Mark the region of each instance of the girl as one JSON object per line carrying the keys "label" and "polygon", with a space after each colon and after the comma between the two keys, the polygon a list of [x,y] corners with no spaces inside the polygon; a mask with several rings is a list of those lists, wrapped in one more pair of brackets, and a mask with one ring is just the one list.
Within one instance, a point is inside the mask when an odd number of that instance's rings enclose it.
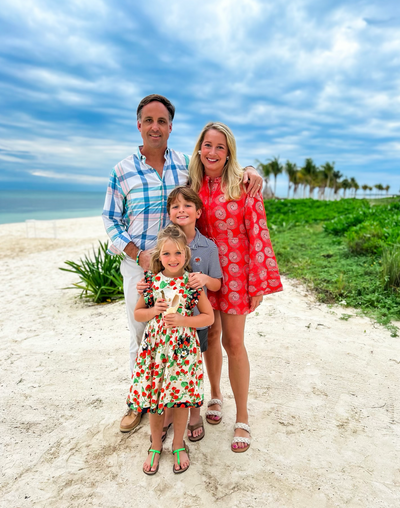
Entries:
{"label": "girl", "polygon": [[265,295],[283,290],[268,231],[264,206],[261,195],[250,197],[243,188],[243,171],[236,158],[236,144],[233,134],[227,126],[218,122],[211,122],[204,127],[197,141],[189,166],[189,176],[192,189],[199,193],[204,205],[204,211],[196,223],[201,233],[215,242],[218,248],[220,261],[223,273],[223,284],[218,292],[208,293],[215,315],[215,323],[209,332],[208,343],[208,350],[205,356],[211,387],[212,400],[208,404],[210,409],[206,414],[206,420],[213,425],[222,421],[222,396],[220,390],[220,381],[222,361],[222,353],[219,339],[222,325],[222,343],[228,355],[229,377],[236,404],[236,421],[231,449],[235,452],[245,452],[250,446],[250,429],[248,422],[247,402],[249,386],[250,367],[244,342],[244,332],[246,315],[257,308]]}
{"label": "girl", "polygon": [[[200,407],[203,403],[203,374],[200,347],[195,328],[212,325],[214,318],[210,303],[202,290],[196,290],[188,288],[188,275],[190,252],[185,235],[181,229],[171,224],[159,233],[156,247],[152,256],[151,265],[152,274],[147,271],[146,280],[151,285],[139,299],[134,312],[134,319],[140,322],[148,322],[138,354],[130,392],[127,401],[128,407],[136,412],[150,412],[151,444],[143,469],[145,474],[152,475],[158,471],[159,460],[162,450],[163,415],[165,408],[176,408],[174,412],[174,429],[173,448],[174,460],[173,473],[180,474],[189,468],[189,451],[183,439],[190,407]],[[193,310],[197,304],[200,314],[192,317]]]}

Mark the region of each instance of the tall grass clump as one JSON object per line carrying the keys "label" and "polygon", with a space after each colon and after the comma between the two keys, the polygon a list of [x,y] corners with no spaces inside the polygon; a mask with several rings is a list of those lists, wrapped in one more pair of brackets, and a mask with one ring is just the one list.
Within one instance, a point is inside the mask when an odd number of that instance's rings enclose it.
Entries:
{"label": "tall grass clump", "polygon": [[400,288],[400,244],[396,244],[398,245],[391,246],[384,249],[382,255],[382,261],[381,274],[383,281],[385,289],[394,291],[395,292],[399,292]]}
{"label": "tall grass clump", "polygon": [[78,263],[69,260],[64,263],[71,268],[60,268],[60,270],[74,273],[79,276],[80,281],[65,289],[77,289],[81,290],[80,298],[87,298],[92,300],[96,303],[100,303],[120,299],[124,297],[123,290],[123,280],[120,271],[120,264],[123,256],[110,256],[107,252],[108,242],[103,243],[100,241],[97,250],[93,247],[93,258],[87,255],[80,259]]}

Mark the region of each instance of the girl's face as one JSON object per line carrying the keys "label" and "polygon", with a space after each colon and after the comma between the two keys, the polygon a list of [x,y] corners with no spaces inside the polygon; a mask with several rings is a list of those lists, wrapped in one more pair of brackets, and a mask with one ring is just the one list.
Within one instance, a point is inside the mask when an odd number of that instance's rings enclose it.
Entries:
{"label": "girl's face", "polygon": [[209,129],[205,134],[201,147],[200,159],[203,164],[205,174],[213,178],[221,176],[228,157],[228,148],[225,134],[215,129]]}
{"label": "girl's face", "polygon": [[160,260],[164,268],[164,275],[168,277],[175,277],[183,275],[185,262],[185,247],[177,245],[173,240],[167,239],[164,243],[161,249],[160,254]]}

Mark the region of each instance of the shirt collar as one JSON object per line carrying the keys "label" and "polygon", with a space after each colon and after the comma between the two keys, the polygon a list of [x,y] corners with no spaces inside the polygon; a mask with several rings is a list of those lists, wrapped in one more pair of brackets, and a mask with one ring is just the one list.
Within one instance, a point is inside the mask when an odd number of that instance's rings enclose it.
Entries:
{"label": "shirt collar", "polygon": [[[137,147],[136,151],[136,155],[137,157],[141,162],[146,163],[146,156],[141,153],[140,148],[144,145],[141,145]],[[170,152],[170,150],[167,146],[166,152],[165,150],[164,156],[165,160],[166,160]]]}
{"label": "shirt collar", "polygon": [[207,243],[206,238],[202,235],[200,233],[197,228],[195,228],[196,232],[195,236],[191,243],[190,242],[189,247],[191,247],[195,249],[199,247],[207,247]]}

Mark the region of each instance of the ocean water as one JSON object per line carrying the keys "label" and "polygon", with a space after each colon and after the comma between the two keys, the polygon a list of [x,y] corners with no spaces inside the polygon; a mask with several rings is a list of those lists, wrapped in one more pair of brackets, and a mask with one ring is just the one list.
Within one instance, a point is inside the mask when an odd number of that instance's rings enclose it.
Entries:
{"label": "ocean water", "polygon": [[26,190],[21,191],[13,190],[0,191],[0,224],[20,222],[31,219],[40,220],[48,220],[100,216],[103,208],[105,196],[105,192],[73,192]]}

